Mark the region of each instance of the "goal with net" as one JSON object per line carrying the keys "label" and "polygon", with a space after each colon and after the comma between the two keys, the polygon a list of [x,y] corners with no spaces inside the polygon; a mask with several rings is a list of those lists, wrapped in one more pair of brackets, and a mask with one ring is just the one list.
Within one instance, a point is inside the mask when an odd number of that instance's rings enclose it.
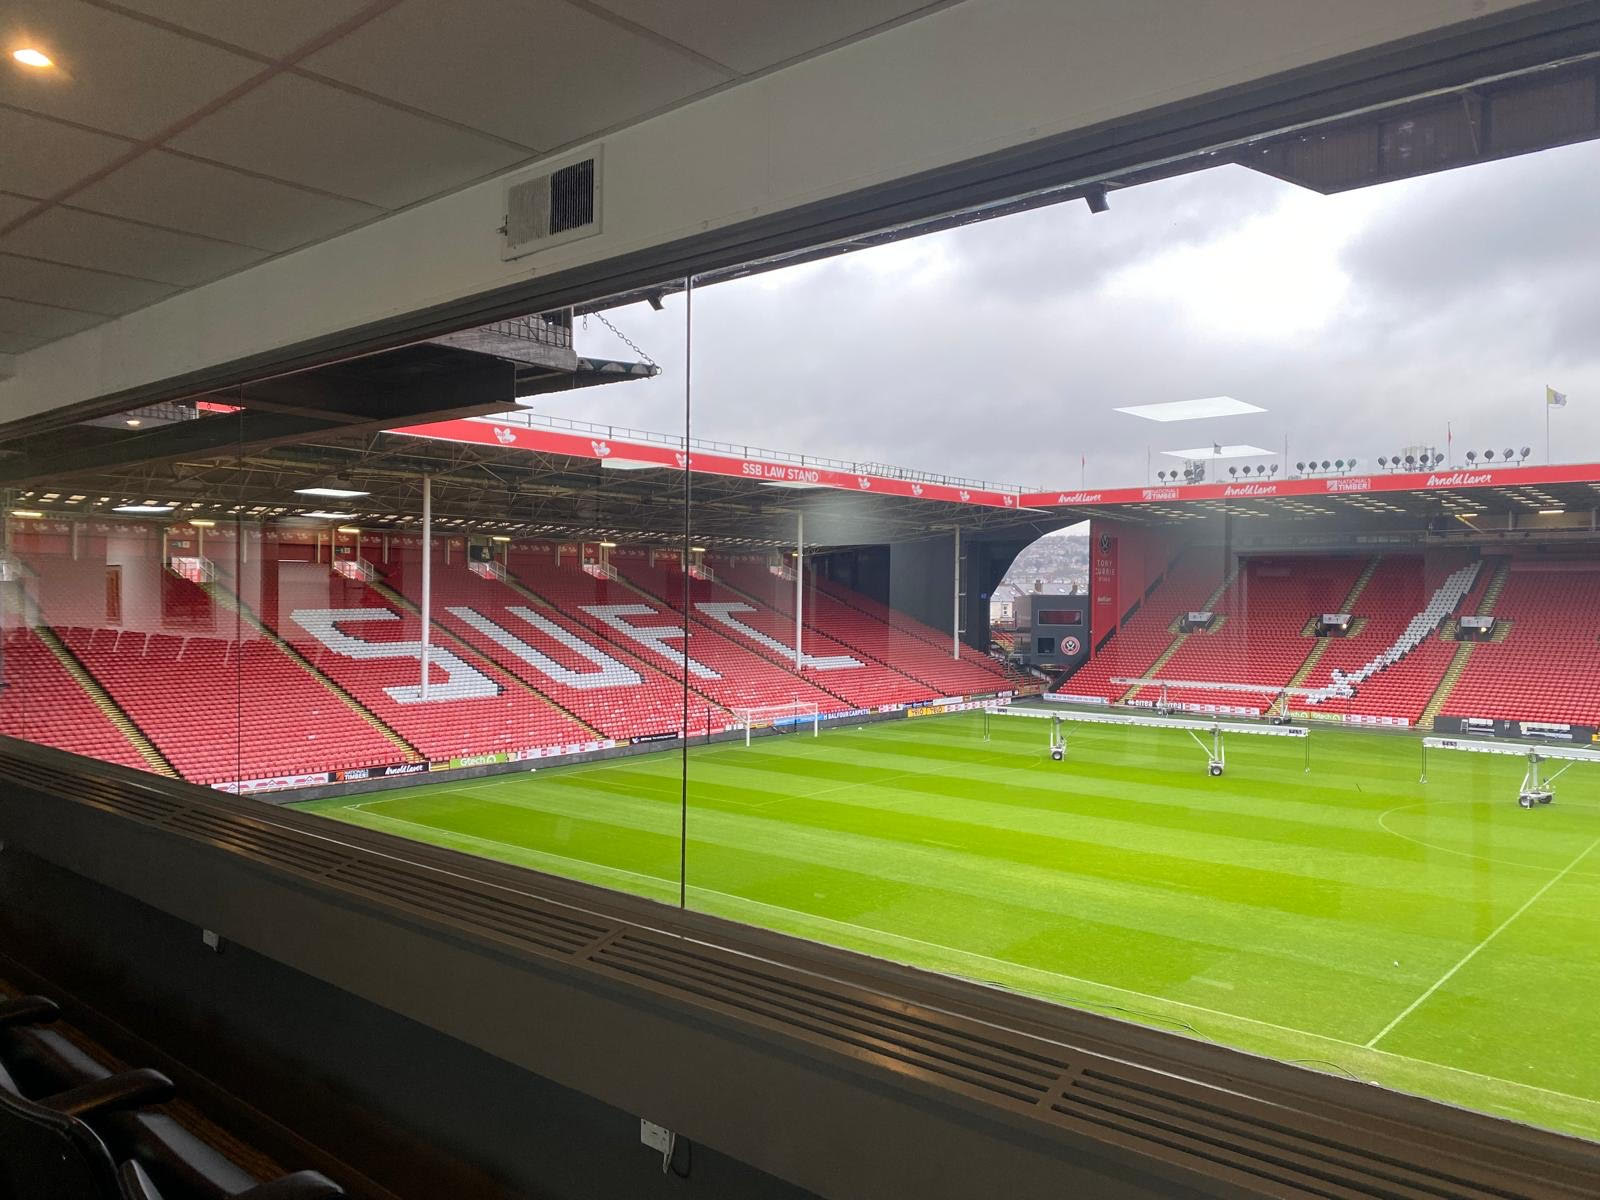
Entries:
{"label": "goal with net", "polygon": [[818,736],[820,725],[819,709],[816,703],[796,701],[785,704],[740,708],[733,710],[739,726],[743,728],[745,744],[750,745],[752,730],[768,730],[783,734],[808,730],[813,737]]}

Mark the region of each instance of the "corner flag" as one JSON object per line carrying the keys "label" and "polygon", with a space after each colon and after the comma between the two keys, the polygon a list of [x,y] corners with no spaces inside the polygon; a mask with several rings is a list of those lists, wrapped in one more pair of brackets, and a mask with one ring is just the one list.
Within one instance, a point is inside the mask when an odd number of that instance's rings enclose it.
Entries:
{"label": "corner flag", "polygon": [[1546,390],[1546,401],[1548,407],[1565,407],[1567,404],[1567,397],[1565,393],[1557,391],[1547,385]]}

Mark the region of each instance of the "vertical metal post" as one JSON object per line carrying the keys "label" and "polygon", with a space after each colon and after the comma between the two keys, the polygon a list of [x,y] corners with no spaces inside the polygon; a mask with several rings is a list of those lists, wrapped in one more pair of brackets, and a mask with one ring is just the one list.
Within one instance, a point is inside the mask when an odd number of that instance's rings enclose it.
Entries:
{"label": "vertical metal post", "polygon": [[953,605],[952,610],[952,658],[956,660],[960,659],[960,612],[962,591],[961,584],[961,540],[960,527],[954,530]]}
{"label": "vertical metal post", "polygon": [[797,516],[797,537],[795,570],[796,574],[795,589],[795,667],[797,672],[803,668],[803,600],[804,578],[804,517],[802,511]]}
{"label": "vertical metal post", "polygon": [[422,517],[422,577],[420,667],[421,675],[420,691],[422,700],[427,700],[429,696],[430,627],[431,617],[431,476],[423,475]]}

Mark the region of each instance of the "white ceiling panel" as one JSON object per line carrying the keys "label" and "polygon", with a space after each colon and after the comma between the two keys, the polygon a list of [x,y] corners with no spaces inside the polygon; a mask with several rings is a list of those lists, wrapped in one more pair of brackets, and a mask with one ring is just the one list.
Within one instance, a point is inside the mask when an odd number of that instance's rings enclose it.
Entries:
{"label": "white ceiling panel", "polygon": [[0,45],[9,50],[20,45],[36,46],[56,60],[57,70],[28,70],[6,60],[0,66],[0,102],[130,137],[143,138],[173,124],[262,69],[257,62],[136,20],[73,0],[10,0],[0,12]]}
{"label": "white ceiling panel", "polygon": [[82,268],[0,254],[0,296],[115,316],[176,293],[177,287]]}
{"label": "white ceiling panel", "polygon": [[303,60],[303,68],[529,146],[546,149],[647,113],[724,82],[731,77],[674,48],[560,0],[407,0],[349,37]]}
{"label": "white ceiling panel", "polygon": [[129,150],[131,144],[123,140],[9,109],[0,108],[0,187],[37,197],[51,196],[88,174],[103,167]]}
{"label": "white ceiling panel", "polygon": [[282,252],[334,234],[381,215],[385,210],[354,201],[334,198],[158,150],[143,156],[70,198],[73,206],[157,224],[182,231]]}
{"label": "white ceiling panel", "polygon": [[598,5],[746,74],[816,50],[933,5],[925,0],[736,0],[600,0]]}
{"label": "white ceiling panel", "polygon": [[303,45],[354,15],[370,0],[121,0],[121,6],[269,57],[278,57]]}
{"label": "white ceiling panel", "polygon": [[103,318],[99,315],[52,307],[0,297],[0,328],[46,338],[62,337],[100,323]]}
{"label": "white ceiling panel", "polygon": [[24,223],[10,233],[0,237],[0,251],[103,270],[183,286],[195,286],[265,258],[264,252],[156,229],[97,214],[58,207]]}
{"label": "white ceiling panel", "polygon": [[453,188],[521,160],[526,155],[500,142],[404,112],[309,79],[282,74],[204,119],[172,141],[173,148],[383,207],[398,207]]}

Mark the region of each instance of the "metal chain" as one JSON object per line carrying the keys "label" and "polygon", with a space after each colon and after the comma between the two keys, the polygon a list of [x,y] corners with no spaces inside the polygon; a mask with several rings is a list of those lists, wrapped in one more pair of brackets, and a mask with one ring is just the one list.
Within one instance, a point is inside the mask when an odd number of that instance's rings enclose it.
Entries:
{"label": "metal chain", "polygon": [[597,312],[593,315],[623,342],[646,364],[659,369],[659,364],[630,338],[620,330],[602,313]]}

